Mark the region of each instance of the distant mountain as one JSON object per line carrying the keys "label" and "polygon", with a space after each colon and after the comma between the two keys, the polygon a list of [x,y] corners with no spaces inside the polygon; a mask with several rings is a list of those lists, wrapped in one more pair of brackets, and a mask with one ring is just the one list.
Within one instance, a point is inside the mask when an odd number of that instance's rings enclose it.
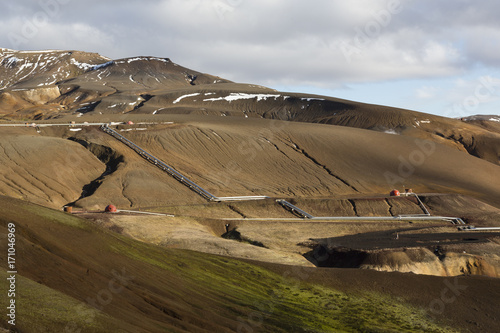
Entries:
{"label": "distant mountain", "polygon": [[466,118],[461,118],[461,120],[470,122],[471,121],[485,121],[500,122],[500,116],[498,115],[472,115],[474,116],[464,117]]}
{"label": "distant mountain", "polygon": [[468,117],[464,118],[461,118],[462,121],[479,126],[491,132],[495,132],[500,134],[500,116],[498,115],[475,115],[473,116]]}
{"label": "distant mountain", "polygon": [[[0,55],[0,117],[6,120],[20,119],[27,120],[39,120],[68,116],[128,114],[191,114],[195,115],[274,119],[335,125],[360,128],[395,134],[427,139],[458,149],[496,164],[500,164],[500,123],[477,118],[453,119],[407,110],[377,105],[373,105],[322,96],[281,92],[257,85],[236,83],[219,77],[195,71],[176,64],[167,58],[147,57],[138,57],[115,60],[93,53],[74,51],[16,51],[1,48]],[[492,115],[490,119],[500,119]]]}
{"label": "distant mountain", "polygon": [[54,85],[60,81],[78,76],[86,71],[112,60],[94,53],[90,53],[75,51],[16,51],[2,48],[0,51],[0,89],[11,89],[34,88]]}

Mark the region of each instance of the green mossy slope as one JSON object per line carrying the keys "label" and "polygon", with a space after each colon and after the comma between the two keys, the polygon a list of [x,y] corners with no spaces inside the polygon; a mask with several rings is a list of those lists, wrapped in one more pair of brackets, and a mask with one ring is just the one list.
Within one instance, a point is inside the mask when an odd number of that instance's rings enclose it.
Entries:
{"label": "green mossy slope", "polygon": [[[20,332],[96,332],[109,332],[111,326],[115,332],[357,332],[447,332],[452,330],[441,327],[427,319],[424,311],[379,294],[370,293],[351,295],[322,286],[310,284],[293,277],[294,273],[280,275],[253,264],[229,258],[176,249],[166,249],[142,243],[89,225],[85,220],[60,212],[5,197],[0,197],[0,225],[2,244],[6,238],[6,227],[9,222],[16,224],[17,269],[18,273],[17,296],[18,303],[16,328]],[[3,259],[1,280],[5,282],[6,261]],[[6,320],[2,319],[1,326],[8,328]]]}

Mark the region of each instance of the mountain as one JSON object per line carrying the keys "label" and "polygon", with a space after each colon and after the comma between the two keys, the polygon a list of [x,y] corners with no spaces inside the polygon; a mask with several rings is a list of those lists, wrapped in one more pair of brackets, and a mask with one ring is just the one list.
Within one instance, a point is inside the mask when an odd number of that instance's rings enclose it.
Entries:
{"label": "mountain", "polygon": [[29,88],[33,89],[38,87],[51,86],[62,80],[75,77],[96,66],[104,64],[111,60],[94,53],[88,53],[76,51],[18,51],[1,48],[0,53],[0,89],[16,89]]}
{"label": "mountain", "polygon": [[477,116],[465,117],[467,118],[462,118],[463,121],[477,125],[486,129],[493,132],[500,133],[500,116],[490,115],[475,115]]}
{"label": "mountain", "polygon": [[492,126],[482,126],[468,120],[451,119],[413,111],[342,100],[330,97],[278,92],[272,89],[250,84],[239,84],[214,76],[194,71],[178,65],[166,58],[142,57],[114,60],[92,53],[73,51],[57,51],[31,52],[0,49],[0,114],[6,119],[51,119],[69,115],[158,114],[190,114],[274,119],[327,124],[367,129],[431,140],[458,149],[496,164],[500,164],[500,135],[495,122]]}
{"label": "mountain", "polygon": [[[53,332],[67,329],[95,332],[161,332],[246,331],[285,332],[375,331],[498,332],[498,309],[491,306],[500,295],[499,227],[500,223],[500,140],[499,115],[452,119],[413,111],[322,96],[282,92],[252,84],[238,83],[183,67],[166,58],[144,56],[113,60],[94,53],[75,51],[0,51],[0,233],[4,240],[10,238],[8,225],[16,225],[18,265],[20,332]],[[117,271],[134,278],[115,285]],[[6,282],[7,260],[0,254],[0,265]],[[103,211],[112,204],[119,210],[114,214]],[[0,327],[11,328],[4,319]]]}

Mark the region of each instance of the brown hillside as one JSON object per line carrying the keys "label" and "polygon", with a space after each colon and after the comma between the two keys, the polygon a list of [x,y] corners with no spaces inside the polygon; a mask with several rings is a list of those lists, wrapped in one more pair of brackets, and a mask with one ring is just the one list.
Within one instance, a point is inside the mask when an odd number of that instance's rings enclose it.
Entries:
{"label": "brown hillside", "polygon": [[142,57],[113,60],[94,54],[74,51],[23,52],[2,49],[0,56],[0,93],[0,112],[7,119],[39,119],[56,118],[62,115],[141,114],[182,114],[230,116],[247,118],[251,117],[328,124],[367,129],[426,139],[441,143],[496,164],[500,163],[500,135],[494,124],[487,125],[435,116],[418,112],[355,102],[329,97],[280,92],[268,88],[247,84],[237,84],[212,75],[202,73],[177,65],[166,58]]}
{"label": "brown hillside", "polygon": [[[183,67],[166,58],[142,57],[112,60],[96,54],[73,51],[17,51],[0,49],[0,238],[6,243],[9,222],[15,224],[18,295],[18,332],[44,333],[81,330],[85,332],[418,332],[499,332],[499,308],[492,306],[499,297],[500,195],[500,134],[498,116],[480,116],[452,119],[419,112],[307,94],[281,92],[257,85],[237,83]],[[132,277],[113,290],[117,271]],[[6,281],[7,256],[0,254],[1,280]],[[110,203],[119,210],[115,213],[102,212]],[[0,320],[0,332],[10,326]],[[464,285],[458,292],[449,283]]]}
{"label": "brown hillside", "polygon": [[[387,193],[392,188],[410,187],[419,192],[447,192],[468,194],[498,206],[500,179],[493,176],[499,173],[498,166],[470,156],[443,145],[420,141],[404,136],[398,136],[353,128],[314,124],[227,117],[205,117],[202,123],[194,116],[163,117],[176,122],[159,126],[142,125],[118,128],[128,138],[218,196],[249,195],[315,197]],[[33,128],[22,128],[15,130],[29,151],[22,155],[5,155],[10,162],[28,170],[32,159],[39,159],[41,165],[49,165],[55,160],[70,161],[70,181],[46,181],[47,186],[55,190],[43,196],[35,194],[40,187],[35,179],[21,183],[5,182],[4,194],[15,193],[19,196],[55,207],[78,200],[76,204],[86,208],[103,208],[111,201],[122,207],[146,207],[180,203],[201,203],[203,199],[172,178],[144,160],[129,148],[93,126],[74,133],[66,127],[57,130],[41,127],[38,134]],[[98,181],[92,195],[77,199],[84,185],[89,185],[94,180]],[[101,179],[107,161],[113,153],[121,157]],[[84,149],[89,143],[107,148],[101,152],[94,151],[101,161]],[[88,174],[88,158],[101,170]],[[72,195],[61,199],[54,199],[69,187]],[[44,149],[31,149],[42,144]],[[5,131],[6,140],[13,140]],[[133,130],[136,126],[145,130]],[[73,154],[79,158],[67,158]]]}
{"label": "brown hillside", "polygon": [[[334,289],[335,285],[341,286],[347,279],[330,270],[329,287],[308,283],[318,270],[303,271],[299,268],[275,266],[266,269],[257,265],[224,257],[200,255],[195,252],[159,248],[131,240],[104,230],[98,230],[79,218],[0,196],[0,227],[3,239],[7,233],[8,223],[14,223],[16,231],[16,255],[22,259],[16,265],[18,272],[16,282],[20,294],[16,297],[19,320],[15,328],[22,332],[56,332],[79,329],[89,332],[232,332],[245,325],[250,328],[265,332],[325,332],[365,330],[371,327],[377,327],[389,332],[416,330],[423,327],[430,332],[453,332],[457,330],[446,327],[471,327],[466,321],[452,322],[447,315],[431,319],[426,305],[413,306],[414,302],[409,295],[398,287],[389,294],[405,296],[405,300],[391,300],[385,296],[384,283],[366,293],[366,287],[345,294]],[[497,285],[495,281],[474,277],[460,282],[474,285],[470,292],[477,292],[480,285],[479,296],[465,291],[461,299],[466,299],[468,306],[481,308],[497,295],[483,291]],[[494,317],[481,316],[480,328],[487,333],[497,324]],[[422,280],[414,282],[416,287],[422,288],[442,280]],[[449,309],[459,315],[464,314],[464,305],[450,304]],[[400,279],[399,275],[384,274],[384,280]],[[262,315],[264,319],[255,323],[251,315]],[[355,275],[367,284],[371,278]],[[318,271],[321,281],[327,273]],[[0,265],[5,270],[6,260],[1,260]],[[0,325],[7,328],[5,318]]]}

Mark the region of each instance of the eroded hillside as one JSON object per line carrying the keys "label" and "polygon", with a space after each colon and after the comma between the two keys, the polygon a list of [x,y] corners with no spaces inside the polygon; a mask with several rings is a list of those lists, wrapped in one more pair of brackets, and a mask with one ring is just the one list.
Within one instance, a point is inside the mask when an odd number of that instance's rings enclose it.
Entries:
{"label": "eroded hillside", "polygon": [[180,66],[167,58],[141,57],[113,60],[96,54],[73,51],[17,51],[2,49],[0,55],[0,113],[4,119],[26,120],[56,118],[64,116],[84,116],[131,114],[160,115],[189,114],[199,116],[207,115],[229,117],[260,118],[328,124],[367,129],[400,135],[432,140],[496,164],[500,161],[500,136],[495,122],[487,119],[479,123],[472,121],[445,118],[418,112],[343,100],[330,97],[281,92],[255,85],[234,83],[216,76],[202,73]]}
{"label": "eroded hillside", "polygon": [[[160,125],[121,125],[117,130],[130,140],[217,196],[260,195],[275,197],[319,197],[369,195],[388,192],[392,188],[410,187],[419,192],[438,192],[468,194],[497,206],[500,181],[496,165],[463,153],[447,146],[409,137],[392,135],[378,132],[337,126],[257,119],[206,117],[200,122],[196,116],[163,116],[155,119],[176,120]],[[71,203],[87,209],[102,209],[111,201],[122,207],[149,207],[180,203],[199,203],[205,200],[161,170],[147,162],[127,146],[93,126],[85,126],[78,128],[60,127],[21,128],[2,132],[6,139],[2,143],[8,154],[11,140],[21,153],[3,155],[6,165],[14,165],[5,171],[3,193],[56,207]],[[57,164],[64,173],[60,178],[55,172],[45,171],[47,178],[43,184],[51,190],[42,195],[38,193],[41,187],[40,176],[24,176],[22,182],[8,179],[24,174],[13,170],[31,170],[33,161],[42,166],[36,173]],[[422,160],[412,160],[417,156]]]}
{"label": "eroded hillside", "polygon": [[[237,83],[180,66],[167,58],[141,57],[113,60],[96,54],[73,51],[17,51],[0,49],[0,230],[5,240],[9,223],[16,224],[20,298],[21,332],[54,332],[76,328],[88,331],[161,332],[263,331],[268,332],[389,331],[498,331],[498,310],[490,306],[499,298],[500,194],[500,134],[497,115],[452,119],[417,112],[314,95],[281,92],[261,86]],[[94,295],[103,295],[119,271],[131,277],[104,307],[88,300]],[[435,306],[452,282],[465,287],[436,314]],[[0,267],[8,265],[0,254]]]}

